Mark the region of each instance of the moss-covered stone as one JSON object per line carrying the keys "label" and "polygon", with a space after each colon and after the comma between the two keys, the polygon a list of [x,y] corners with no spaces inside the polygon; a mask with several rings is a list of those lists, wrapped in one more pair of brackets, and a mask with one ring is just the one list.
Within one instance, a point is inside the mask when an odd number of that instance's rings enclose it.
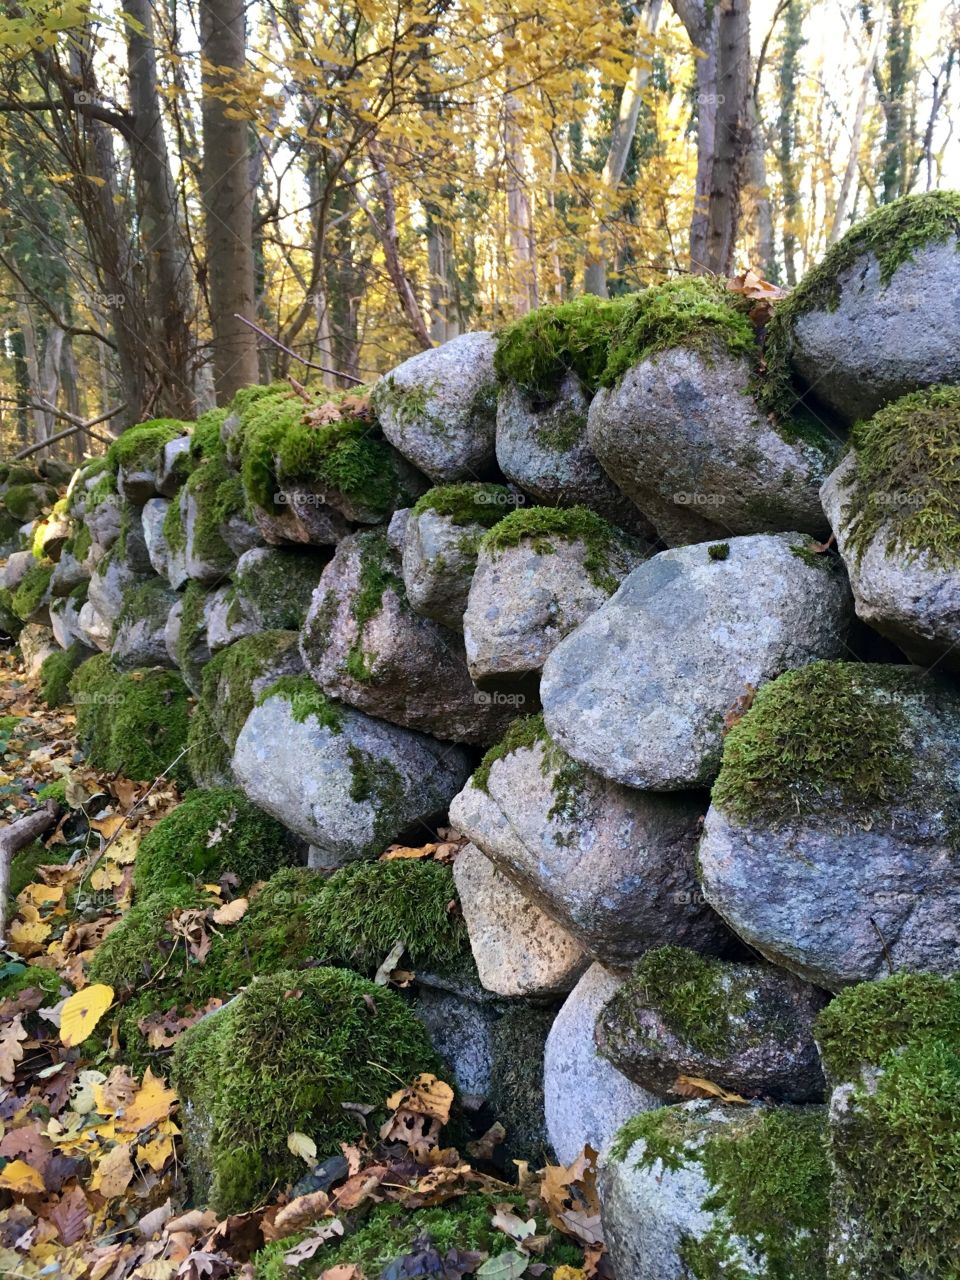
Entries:
{"label": "moss-covered stone", "polygon": [[879,410],[873,417],[854,426],[851,439],[855,461],[852,493],[843,514],[852,551],[859,559],[882,527],[886,527],[886,550],[910,561],[925,553],[933,561],[955,569],[960,559],[960,387],[940,386],[914,392]]}
{"label": "moss-covered stone", "polygon": [[121,609],[114,624],[113,634],[115,639],[121,629],[145,621],[153,633],[162,633],[171,608],[171,601],[175,599],[168,584],[164,581],[156,578],[150,578],[145,581],[136,582],[124,592]]}
{"label": "moss-covered stone", "polygon": [[254,806],[238,788],[216,788],[191,792],[180,805],[158,823],[141,841],[134,867],[134,886],[138,897],[178,885],[216,882],[230,871],[237,877],[237,892],[242,892],[256,881],[268,879],[275,871],[295,860],[296,848],[289,833],[282,825]]}
{"label": "moss-covered stone", "polygon": [[335,734],[340,734],[342,727],[342,712],[339,704],[328,698],[310,676],[301,674],[283,676],[262,692],[256,700],[256,705],[262,705],[268,698],[281,697],[290,704],[292,716],[296,723],[303,723],[311,717]]}
{"label": "moss-covered stone", "polygon": [[711,795],[716,807],[741,819],[780,823],[802,815],[833,814],[841,806],[850,821],[873,821],[877,810],[907,799],[914,777],[909,741],[909,723],[899,696],[916,688],[916,676],[907,669],[840,662],[818,662],[786,673],[760,689],[749,711],[732,727],[725,740],[721,771]]}
{"label": "moss-covered stone", "polygon": [[414,516],[429,512],[448,518],[455,525],[479,525],[485,528],[490,528],[502,519],[511,501],[511,492],[504,486],[491,483],[461,483],[434,487],[419,498],[413,508]]}
{"label": "moss-covered stone", "polygon": [[13,604],[13,594],[8,588],[0,588],[0,631],[16,640],[19,636],[23,626],[23,622],[14,611]]}
{"label": "moss-covered stone", "polygon": [[534,749],[538,747],[542,750],[541,771],[543,776],[553,775],[552,788],[555,801],[547,817],[570,821],[576,817],[585,771],[584,767],[570,757],[549,736],[541,713],[513,720],[504,737],[486,752],[471,778],[471,784],[483,791],[488,791],[491,768],[495,762],[517,751]]}
{"label": "moss-covered stone", "polygon": [[[196,514],[192,525],[190,552],[194,558],[210,565],[229,568],[237,558],[223,538],[222,529],[230,518],[246,512],[246,502],[240,477],[229,467],[223,454],[214,454],[192,473],[185,486],[186,503],[194,505]],[[171,504],[164,521],[164,533],[172,549],[176,549],[170,541],[170,534],[175,540],[185,535],[177,533],[176,517],[171,518],[170,513],[176,504]],[[167,524],[168,519],[170,523],[169,535]]]}
{"label": "moss-covered stone", "polygon": [[50,654],[43,662],[40,669],[40,695],[48,707],[55,708],[65,705],[70,701],[69,683],[74,670],[90,655],[88,649],[79,641],[75,641],[68,649]]}
{"label": "moss-covered stone", "polygon": [[325,884],[309,911],[318,957],[326,963],[348,967],[373,974],[396,943],[403,942],[409,958],[416,966],[444,964],[465,953],[468,945],[466,930],[456,903],[456,892],[450,868],[428,860],[400,860],[353,864],[336,871]]}
{"label": "moss-covered stone", "polygon": [[57,500],[57,491],[50,484],[30,484],[14,485],[7,489],[3,497],[3,503],[10,514],[21,523],[34,519],[44,510],[52,506]]}
{"label": "moss-covered stone", "polygon": [[255,618],[259,626],[272,629],[299,630],[303,625],[325,562],[315,551],[281,548],[253,550],[240,560],[233,577],[235,607],[242,602],[244,614]]}
{"label": "moss-covered stone", "polygon": [[179,675],[173,672],[155,669],[119,673],[112,667],[108,654],[89,658],[76,669],[70,681],[70,695],[76,709],[78,736],[93,766],[139,780],[151,780],[163,772],[180,783],[189,783],[190,775],[182,754],[185,748],[189,713],[189,693]]}
{"label": "moss-covered stone", "polygon": [[194,1150],[191,1163],[195,1194],[202,1194],[204,1166],[209,1170],[210,1202],[219,1214],[249,1208],[275,1184],[294,1180],[302,1171],[302,1163],[288,1151],[287,1136],[294,1131],[309,1133],[322,1153],[336,1152],[338,1142],[357,1137],[357,1120],[342,1108],[345,1102],[371,1106],[377,1113],[399,1080],[408,1081],[421,1072],[440,1070],[426,1033],[397,995],[344,970],[319,968],[308,973],[280,973],[256,982],[227,1008],[183,1036],[174,1055],[172,1077],[176,1088],[191,1104],[210,1142],[202,1160]]}
{"label": "moss-covered stone", "polygon": [[495,554],[528,542],[538,554],[548,554],[555,549],[557,541],[582,543],[585,549],[584,567],[593,583],[611,594],[620,584],[620,578],[611,572],[610,559],[617,542],[618,534],[614,527],[590,509],[580,506],[569,508],[535,507],[516,509],[489,529],[480,543],[480,550]]}
{"label": "moss-covered stone", "polygon": [[187,738],[187,757],[190,773],[197,786],[209,788],[228,785],[232,780],[232,750],[225,742],[210,711],[202,702],[198,702],[190,716]]}
{"label": "moss-covered stone", "polygon": [[115,475],[121,466],[126,470],[138,468],[156,471],[160,466],[164,446],[170,441],[186,434],[189,429],[188,423],[168,418],[159,418],[128,428],[111,444],[106,456],[108,465]]}
{"label": "moss-covered stone", "polygon": [[11,600],[11,606],[14,613],[21,621],[27,622],[49,595],[50,581],[55,567],[50,560],[42,560],[31,566],[13,593]]}
{"label": "moss-covered stone", "polygon": [[402,581],[395,571],[395,561],[383,530],[375,530],[356,535],[360,561],[358,586],[351,602],[351,613],[356,623],[357,633],[348,653],[346,664],[347,673],[355,680],[365,682],[371,679],[371,655],[365,650],[364,633],[367,624],[380,612],[384,593],[390,588],[403,603],[407,600]]}
{"label": "moss-covered stone", "polygon": [[241,639],[215,655],[203,671],[201,701],[226,744],[232,749],[260,691],[255,686],[273,671],[278,679],[281,672],[275,670],[286,658],[296,662],[298,634],[292,631],[268,630]]}
{"label": "moss-covered stone", "polygon": [[189,458],[194,466],[197,461],[217,456],[226,456],[226,450],[221,438],[221,428],[228,415],[228,408],[223,407],[210,409],[200,416],[194,424],[190,434]]}
{"label": "moss-covered stone", "polygon": [[589,394],[600,385],[607,365],[609,346],[629,304],[626,299],[604,300],[591,294],[566,303],[541,307],[507,326],[498,333],[494,364],[499,381],[513,382],[537,404],[550,404],[557,398],[562,382],[568,373],[575,372]]}

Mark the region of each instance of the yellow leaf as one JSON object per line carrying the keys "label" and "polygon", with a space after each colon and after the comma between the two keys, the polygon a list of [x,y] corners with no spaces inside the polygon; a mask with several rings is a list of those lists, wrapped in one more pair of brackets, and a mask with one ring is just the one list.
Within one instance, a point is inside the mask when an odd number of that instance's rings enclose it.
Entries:
{"label": "yellow leaf", "polygon": [[119,865],[111,860],[104,860],[92,873],[90,879],[91,887],[97,891],[111,890],[123,880],[123,873]]}
{"label": "yellow leaf", "polygon": [[136,1096],[126,1109],[121,1120],[123,1127],[129,1131],[137,1132],[167,1118],[177,1097],[174,1091],[167,1088],[163,1079],[155,1076],[148,1067],[141,1087]]}
{"label": "yellow leaf", "polygon": [[22,956],[29,957],[39,952],[42,948],[42,944],[51,932],[51,925],[46,922],[37,920],[28,922],[16,918],[10,925],[9,934],[9,940],[14,949]]}
{"label": "yellow leaf", "polygon": [[90,1035],[105,1012],[111,1007],[114,997],[113,987],[98,983],[89,986],[75,993],[66,1000],[61,1013],[60,1036],[61,1042],[67,1047],[73,1047],[81,1043]]}
{"label": "yellow leaf", "polygon": [[111,814],[103,818],[90,821],[89,826],[98,831],[107,839],[113,836],[124,825],[125,819],[122,815]]}
{"label": "yellow leaf", "polygon": [[43,1180],[38,1171],[21,1159],[14,1159],[8,1163],[0,1174],[0,1187],[20,1194],[41,1193],[45,1190]]}
{"label": "yellow leaf", "polygon": [[46,903],[58,902],[64,897],[64,888],[60,886],[50,886],[38,883],[33,883],[26,886],[17,897],[17,901],[29,902],[39,907]]}
{"label": "yellow leaf", "polygon": [[748,1104],[748,1100],[737,1093],[727,1091],[720,1086],[707,1079],[683,1075],[679,1075],[674,1085],[674,1091],[685,1097],[692,1098],[713,1096],[725,1103]]}
{"label": "yellow leaf", "polygon": [[287,1138],[287,1146],[292,1153],[305,1161],[309,1166],[316,1162],[317,1150],[315,1142],[305,1134],[296,1131],[289,1134]]}
{"label": "yellow leaf", "polygon": [[173,1156],[174,1148],[172,1139],[168,1137],[160,1137],[138,1147],[137,1154],[137,1163],[146,1163],[156,1172],[161,1172],[168,1160]]}
{"label": "yellow leaf", "polygon": [[97,1166],[90,1183],[91,1189],[99,1191],[105,1198],[110,1199],[123,1195],[134,1175],[129,1146],[118,1144],[109,1150]]}
{"label": "yellow leaf", "polygon": [[246,898],[241,897],[219,907],[213,913],[213,922],[219,925],[227,925],[236,923],[245,915],[249,904]]}

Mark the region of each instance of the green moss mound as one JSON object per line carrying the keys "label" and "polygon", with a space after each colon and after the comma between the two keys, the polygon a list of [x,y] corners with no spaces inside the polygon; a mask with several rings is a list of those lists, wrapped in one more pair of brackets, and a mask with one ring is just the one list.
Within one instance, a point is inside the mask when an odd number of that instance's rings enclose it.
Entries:
{"label": "green moss mound", "polygon": [[23,626],[22,621],[14,611],[13,604],[13,594],[8,588],[0,588],[0,632],[16,640],[19,636]]}
{"label": "green moss mound", "polygon": [[[202,663],[198,663],[193,656],[195,648],[205,634],[206,624],[204,611],[209,594],[202,584],[192,578],[187,584],[181,596],[180,626],[177,638],[176,651],[177,665],[194,686],[202,677]],[[206,657],[206,646],[202,651]]]}
{"label": "green moss mound", "polygon": [[888,1055],[909,1044],[940,1038],[951,1044],[960,1045],[960,979],[920,973],[901,973],[877,981],[858,984],[842,992],[818,1016],[815,1032],[825,1069],[834,1081],[856,1080],[863,1064],[878,1064]]}
{"label": "green moss mound", "polygon": [[956,569],[960,559],[960,387],[940,386],[911,393],[878,411],[872,418],[854,425],[851,440],[855,455],[854,492],[844,511],[850,545],[859,560],[882,526],[887,526],[886,552],[899,552],[912,561],[925,552],[935,562]]}
{"label": "green moss mound", "polygon": [[108,772],[117,772],[136,780],[152,780],[164,771],[174,780],[189,786],[190,774],[184,758],[189,714],[189,693],[178,673],[157,669],[117,673],[106,654],[88,659],[75,670],[70,681],[70,697],[76,709],[78,737],[92,765]]}
{"label": "green moss mound", "polygon": [[190,716],[187,737],[187,758],[190,774],[198,787],[215,787],[227,784],[232,778],[232,750],[224,741],[216,722],[208,709],[202,702],[198,702]]}
{"label": "green moss mound", "polygon": [[242,892],[256,881],[268,879],[274,872],[291,862],[296,856],[291,836],[284,827],[255,806],[236,787],[192,791],[178,807],[160,821],[141,841],[134,867],[134,886],[138,895],[147,895],[173,886],[217,881],[228,871],[238,877],[237,891]]}
{"label": "green moss mound", "polygon": [[434,487],[419,498],[413,508],[413,515],[420,515],[428,511],[450,519],[452,523],[459,526],[474,524],[489,529],[502,519],[512,500],[511,492],[504,486],[491,483],[461,483]]}
{"label": "green moss mound", "polygon": [[257,699],[257,705],[261,705],[270,698],[281,697],[289,703],[294,721],[302,724],[308,719],[314,719],[335,734],[342,732],[342,711],[341,706],[328,698],[310,676],[302,674],[282,677],[262,692]]}
{"label": "green moss mound", "polygon": [[277,1183],[282,1185],[299,1177],[304,1165],[287,1148],[287,1135],[296,1130],[311,1135],[320,1153],[335,1153],[339,1142],[357,1137],[357,1120],[342,1109],[345,1102],[369,1105],[380,1111],[399,1080],[409,1081],[422,1071],[439,1071],[439,1064],[425,1031],[397,995],[343,969],[317,969],[307,973],[283,972],[257,981],[230,1006],[182,1036],[174,1055],[172,1077],[180,1096],[192,1102],[207,1141],[203,1159],[193,1150],[194,1195],[202,1181],[201,1162],[209,1171],[209,1203],[221,1214],[251,1207]]}
{"label": "green moss mound", "polygon": [[43,662],[40,669],[40,696],[49,708],[57,708],[70,702],[70,680],[74,670],[89,656],[89,651],[80,641],[76,641],[66,650],[50,654]]}
{"label": "green moss mound", "polygon": [[32,987],[42,991],[51,1005],[59,1002],[61,990],[61,981],[57,971],[30,965],[25,966],[16,962],[9,962],[0,969],[0,999],[4,1000],[13,998]]}
{"label": "green moss mound", "polygon": [[190,428],[188,423],[168,418],[159,418],[129,428],[116,438],[107,451],[107,463],[115,475],[120,467],[129,470],[139,467],[154,470],[160,465],[164,446],[170,441],[186,434]]}
{"label": "green moss mound", "polygon": [[202,459],[209,459],[215,456],[225,456],[226,450],[221,438],[221,428],[228,415],[228,408],[214,408],[207,411],[197,419],[191,432],[189,456],[193,463]]}
{"label": "green moss mound", "polygon": [[[222,530],[231,517],[246,514],[247,507],[241,479],[228,465],[224,454],[216,453],[193,471],[186,483],[185,492],[196,504],[196,516],[193,524],[191,549],[194,556],[210,564],[230,568],[237,558],[223,538]],[[184,538],[184,532],[177,527],[178,520],[182,526],[179,504],[175,502],[168,511],[164,523],[164,534],[168,533],[166,520],[170,520],[170,534],[175,540]],[[169,514],[176,508],[178,513],[175,518]]]}
{"label": "green moss mound", "polygon": [[373,974],[396,943],[401,941],[414,965],[443,965],[466,953],[468,943],[465,926],[456,901],[456,890],[450,868],[429,860],[398,860],[353,864],[335,871],[321,890],[309,912],[319,957],[325,962]]}
{"label": "green moss mound", "polygon": [[748,712],[734,725],[725,739],[721,771],[711,794],[716,807],[741,820],[780,823],[810,815],[835,815],[840,809],[849,821],[875,821],[877,809],[906,799],[914,780],[909,721],[898,699],[916,687],[916,678],[908,669],[822,661],[786,673],[761,688]]}
{"label": "green moss mound", "polygon": [[299,482],[330,489],[382,516],[387,515],[397,504],[400,490],[393,454],[386,442],[378,438],[368,418],[349,418],[320,427],[299,426],[287,431],[279,445],[278,456],[280,482],[289,486]]}
{"label": "green moss mound", "polygon": [[43,560],[29,568],[11,597],[11,606],[14,613],[25,624],[40,606],[48,595],[50,582],[54,567],[50,560]]}
{"label": "green moss mound", "polygon": [[112,986],[120,1000],[130,996],[143,984],[157,980],[157,975],[162,974],[164,983],[168,988],[182,979],[191,966],[191,959],[182,941],[178,945],[168,923],[177,909],[205,907],[213,901],[211,896],[189,884],[176,884],[139,899],[122,917],[97,948],[89,966],[91,980]]}
{"label": "green moss mound", "polygon": [[254,683],[268,674],[272,666],[288,652],[297,648],[299,634],[295,631],[268,630],[244,637],[216,654],[203,670],[201,702],[228,747],[233,748],[244,724],[255,703]]}
{"label": "green moss mound", "polygon": [[270,548],[265,555],[259,555],[240,564],[234,572],[234,601],[231,610],[236,610],[239,597],[253,605],[260,625],[272,629],[299,630],[303,624],[327,558],[308,550]]}
{"label": "green moss mound", "polygon": [[501,382],[513,382],[537,404],[546,405],[556,401],[563,379],[571,372],[575,373],[589,395],[594,393],[601,382],[608,360],[608,349],[627,305],[623,300],[604,300],[591,294],[565,303],[541,307],[507,326],[499,332],[494,360],[495,370]]}
{"label": "green moss mound", "polygon": [[57,490],[50,485],[40,485],[32,483],[11,486],[7,489],[2,500],[7,511],[21,524],[34,519],[43,510],[52,506],[57,501]]}
{"label": "green moss mound", "polygon": [[748,1003],[744,992],[724,982],[725,966],[720,962],[683,947],[664,946],[645,953],[628,981],[620,987],[604,1009],[617,1021],[631,1016],[631,1011],[639,1005],[654,1008],[674,1034],[708,1054],[721,1054],[730,1049],[734,1039],[734,1019],[747,1011]]}
{"label": "green moss mound", "polygon": [[548,554],[555,549],[558,541],[581,541],[585,548],[584,566],[592,583],[611,594],[620,584],[620,578],[611,572],[611,559],[618,544],[618,531],[591,509],[579,506],[569,508],[533,507],[514,510],[488,530],[480,544],[480,550],[495,554],[528,542],[538,554]]}

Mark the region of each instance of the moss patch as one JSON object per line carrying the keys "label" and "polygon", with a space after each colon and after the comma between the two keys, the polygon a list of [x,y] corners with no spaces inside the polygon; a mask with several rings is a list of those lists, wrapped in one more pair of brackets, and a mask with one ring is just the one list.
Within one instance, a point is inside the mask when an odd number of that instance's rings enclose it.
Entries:
{"label": "moss patch", "polygon": [[56,971],[30,965],[25,966],[16,962],[7,962],[0,971],[0,999],[10,999],[33,987],[42,991],[52,1005],[60,999],[61,979]]}
{"label": "moss patch", "polygon": [[423,1070],[440,1070],[426,1033],[397,995],[342,969],[317,969],[308,973],[281,973],[260,980],[211,1021],[220,1026],[189,1032],[181,1039],[173,1058],[173,1081],[180,1094],[210,1113],[211,1204],[219,1214],[249,1208],[273,1186],[297,1179],[304,1166],[287,1149],[287,1135],[295,1130],[310,1134],[322,1154],[336,1153],[338,1142],[357,1137],[357,1120],[342,1108],[345,1101],[380,1108],[399,1080],[410,1080]]}
{"label": "moss patch", "polygon": [[232,749],[255,702],[254,684],[269,673],[285,654],[297,648],[298,634],[291,631],[270,630],[242,638],[216,654],[203,670],[201,700],[225,742]]}
{"label": "moss patch", "polygon": [[57,491],[50,485],[25,484],[12,486],[6,490],[2,500],[7,510],[18,522],[22,523],[32,520],[46,508],[50,507],[57,501]]}
{"label": "moss patch", "polygon": [[225,447],[221,439],[221,428],[228,415],[227,408],[214,408],[207,411],[197,419],[192,429],[190,438],[189,455],[193,463],[200,460],[226,455]]}
{"label": "moss patch", "polygon": [[232,750],[225,742],[210,711],[202,702],[198,702],[190,716],[187,739],[187,760],[191,776],[199,787],[213,787],[222,785],[232,778]]}
{"label": "moss patch", "polygon": [[[211,565],[229,567],[235,562],[236,557],[223,538],[221,530],[230,518],[244,513],[246,506],[242,483],[239,476],[231,470],[222,454],[216,454],[196,469],[185,485],[186,500],[195,504],[195,517],[192,529],[191,551],[194,556]],[[177,538],[176,517],[171,520],[170,534]],[[164,522],[164,533],[167,534],[167,522],[174,507],[172,503]]]}
{"label": "moss patch", "polygon": [[[50,865],[62,865],[70,858],[70,851],[61,846],[54,846],[48,850],[40,841],[35,841],[14,855],[11,865],[9,887],[9,898],[14,899],[28,885],[39,881],[37,871],[39,867]],[[48,798],[41,790],[37,798],[42,801]]]}
{"label": "moss patch", "polygon": [[581,542],[585,547],[584,567],[593,584],[610,594],[620,586],[620,578],[611,571],[611,561],[618,544],[617,531],[597,514],[585,507],[575,506],[570,508],[533,507],[515,510],[498,522],[483,537],[480,549],[494,554],[529,542],[538,554],[546,555],[555,550],[557,541]]}
{"label": "moss patch", "polygon": [[303,723],[309,718],[313,718],[336,735],[342,731],[342,708],[327,697],[309,675],[301,674],[282,677],[262,692],[257,699],[256,705],[261,705],[270,698],[280,697],[289,703],[295,723]]}
{"label": "moss patch", "polygon": [[856,465],[853,479],[854,491],[844,510],[850,544],[859,559],[882,526],[887,525],[886,551],[900,553],[909,561],[926,552],[933,561],[955,569],[960,562],[960,387],[942,386],[914,392],[881,409],[869,420],[856,423],[851,437]]}
{"label": "moss patch", "polygon": [[310,919],[316,941],[317,955],[325,963],[349,967],[373,974],[396,943],[401,941],[415,966],[444,964],[465,953],[468,945],[466,930],[456,902],[456,892],[451,869],[434,861],[398,861],[358,863],[339,869],[329,878],[310,908]]}
{"label": "moss patch", "polygon": [[273,629],[298,630],[302,627],[326,559],[313,552],[271,548],[241,563],[233,575],[237,595],[252,605],[261,626]]}
{"label": "moss patch", "polygon": [[730,551],[729,543],[722,542],[710,545],[708,548],[708,555],[711,560],[718,561],[723,561],[728,559]]}
{"label": "moss patch", "polygon": [[541,773],[544,777],[553,774],[552,789],[555,801],[548,815],[550,819],[573,821],[578,815],[581,796],[587,775],[585,768],[570,757],[549,737],[541,713],[513,720],[501,741],[487,751],[471,778],[471,784],[488,793],[490,773],[495,761],[521,750],[534,750],[538,745],[542,748]]}
{"label": "moss patch", "polygon": [[909,721],[897,697],[916,688],[916,677],[906,669],[822,661],[788,672],[762,687],[749,711],[735,724],[726,737],[720,774],[711,795],[715,806],[741,820],[780,823],[809,815],[841,813],[852,822],[877,820],[876,810],[907,799],[914,779]]}
{"label": "moss patch", "polygon": [[539,308],[502,329],[498,335],[494,364],[500,382],[513,382],[537,404],[546,406],[557,399],[563,379],[571,372],[575,373],[589,395],[599,386],[608,362],[608,348],[628,305],[624,300],[605,301],[590,294],[566,303]]}
{"label": "moss patch", "polygon": [[368,419],[348,418],[341,421],[317,427],[300,426],[288,431],[280,443],[278,454],[280,481],[288,486],[298,481],[333,490],[379,515],[387,515],[397,504],[400,488],[393,454],[390,448],[374,431]]}
{"label": "moss patch", "polygon": [[489,483],[462,483],[434,487],[419,498],[413,509],[414,516],[429,512],[448,518],[456,526],[475,525],[490,528],[502,519],[512,501],[512,495],[505,486]]}
{"label": "moss patch", "polygon": [[357,634],[347,654],[346,671],[355,681],[366,682],[371,680],[376,655],[367,651],[364,646],[364,632],[367,625],[381,610],[384,592],[391,589],[403,603],[406,599],[403,582],[393,570],[393,560],[385,532],[378,530],[357,534],[357,544],[359,555],[359,578],[357,590],[351,602],[351,613],[357,628]]}
{"label": "moss patch", "polygon": [[89,655],[89,650],[79,641],[75,641],[67,650],[53,653],[43,660],[40,670],[40,695],[48,707],[55,709],[70,702],[69,682],[74,671]]}
{"label": "moss patch", "polygon": [[190,424],[172,419],[156,419],[128,428],[111,444],[106,456],[108,464],[114,473],[121,467],[127,470],[138,468],[155,470],[160,466],[164,446],[170,441],[186,434]]}
{"label": "moss patch", "polygon": [[27,622],[48,596],[50,583],[54,568],[53,562],[44,560],[29,568],[11,597],[11,606],[15,615],[23,622]]}
{"label": "moss patch", "polygon": [[227,872],[235,873],[238,881],[237,890],[241,893],[257,880],[266,879],[296,857],[292,838],[282,825],[252,804],[238,788],[215,788],[191,792],[180,805],[153,827],[140,844],[134,866],[134,886],[138,895],[147,895],[163,888],[217,881]]}

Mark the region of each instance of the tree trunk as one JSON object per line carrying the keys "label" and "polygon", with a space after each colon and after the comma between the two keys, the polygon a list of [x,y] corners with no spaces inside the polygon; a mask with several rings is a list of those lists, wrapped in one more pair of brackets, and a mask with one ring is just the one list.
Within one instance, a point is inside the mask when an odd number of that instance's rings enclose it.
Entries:
{"label": "tree trunk", "polygon": [[747,191],[749,200],[750,226],[753,240],[752,261],[767,279],[774,279],[776,272],[773,219],[769,191],[767,183],[764,138],[752,95],[748,103],[751,131],[751,139],[747,159]]}
{"label": "tree trunk", "polygon": [[705,4],[704,0],[672,0],[672,7],[683,24],[692,43],[703,55],[696,58],[697,139],[697,164],[694,203],[689,236],[690,270],[696,274],[707,271],[707,246],[710,206],[714,187],[713,174],[718,104],[717,36],[720,16],[720,3]]}
{"label": "tree trunk", "polygon": [[430,334],[434,342],[440,344],[458,335],[460,328],[457,315],[455,270],[453,256],[452,228],[443,220],[441,209],[431,206],[427,212],[427,229],[428,263],[430,282]]}
{"label": "tree trunk", "polygon": [[870,86],[873,79],[882,36],[884,22],[882,13],[875,23],[871,44],[863,71],[858,98],[850,133],[850,149],[828,239],[828,244],[833,244],[842,234],[859,165],[861,140]]}
{"label": "tree trunk", "polygon": [[525,314],[538,305],[538,296],[532,210],[523,151],[523,133],[518,117],[518,106],[515,96],[508,85],[503,106],[504,157],[505,161],[508,233],[513,281],[513,309],[515,314]]}
{"label": "tree trunk", "polygon": [[741,210],[741,198],[751,134],[748,105],[750,86],[750,51],[749,0],[718,0],[719,20],[717,34],[717,108],[715,124],[715,145],[707,213],[705,271],[728,276],[732,270]]}
{"label": "tree trunk", "polygon": [[798,122],[797,115],[797,94],[799,75],[799,52],[803,44],[802,30],[803,16],[803,0],[791,0],[786,9],[784,36],[778,71],[780,110],[777,123],[778,139],[778,156],[781,176],[783,211],[783,246],[785,279],[790,288],[797,284],[796,256],[798,247],[796,229],[800,206],[798,171],[796,156]]}
{"label": "tree trunk", "polygon": [[162,357],[163,381],[159,390],[160,410],[172,416],[189,419],[195,416],[191,363],[194,310],[189,262],[178,216],[177,195],[169,163],[160,105],[151,0],[128,0],[124,8],[134,21],[127,24],[128,74],[135,135],[131,145],[132,166],[137,189],[142,253],[146,268],[146,283],[154,342]]}
{"label": "tree trunk", "polygon": [[[53,321],[48,321],[44,336],[42,355],[40,359],[38,393],[42,403],[56,405],[60,383],[62,354],[65,334],[63,329]],[[40,411],[43,429],[42,438],[46,438],[52,434],[55,428],[55,420],[52,411]]]}
{"label": "tree trunk", "polygon": [[203,157],[201,181],[205,218],[206,260],[213,338],[214,377],[218,403],[226,404],[241,387],[258,382],[257,335],[236,316],[254,319],[255,280],[252,241],[253,193],[250,182],[249,125],[245,120],[229,118],[230,107],[224,96],[229,92],[234,73],[243,69],[245,53],[245,22],[243,0],[200,0],[201,51],[204,62],[202,82],[202,111]]}

